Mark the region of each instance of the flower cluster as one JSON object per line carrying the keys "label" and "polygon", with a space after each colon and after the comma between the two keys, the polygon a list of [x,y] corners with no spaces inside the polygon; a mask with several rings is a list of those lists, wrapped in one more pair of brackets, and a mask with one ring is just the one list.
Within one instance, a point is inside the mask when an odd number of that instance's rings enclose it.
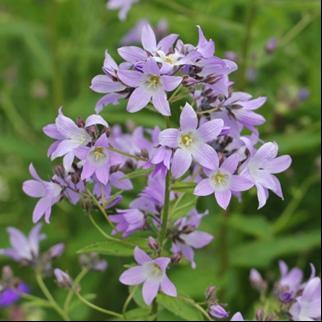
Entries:
{"label": "flower cluster", "polygon": [[[242,199],[242,193],[256,187],[260,207],[265,206],[270,190],[282,198],[283,194],[279,179],[274,175],[284,171],[291,165],[290,156],[278,156],[278,145],[273,142],[264,143],[260,138],[258,127],[266,121],[257,111],[266,101],[265,97],[254,98],[246,93],[233,91],[233,85],[228,76],[238,68],[235,62],[215,56],[215,43],[205,38],[203,31],[198,26],[199,40],[197,45],[186,44],[175,34],[171,34],[158,41],[151,25],[143,24],[141,37],[142,47],[128,46],[119,48],[118,52],[123,61],[119,65],[106,51],[103,67],[103,73],[94,77],[90,87],[93,91],[105,95],[96,103],[96,113],[84,120],[80,118],[74,120],[65,116],[61,107],[54,123],[46,125],[42,131],[53,141],[48,150],[48,155],[55,163],[51,179],[46,181],[41,178],[32,164],[29,169],[32,179],[24,182],[23,189],[27,195],[38,200],[33,213],[33,220],[35,224],[43,218],[49,224],[53,206],[65,198],[72,204],[79,203],[90,215],[92,220],[93,210],[99,210],[112,227],[110,237],[103,229],[98,229],[107,239],[130,245],[125,239],[139,231],[147,231],[149,236],[146,249],[134,248],[134,255],[137,265],[130,268],[121,275],[120,283],[131,286],[143,284],[142,293],[146,304],[151,305],[160,291],[171,297],[177,296],[177,289],[167,276],[167,269],[182,260],[187,260],[195,269],[196,265],[194,251],[205,247],[212,242],[213,236],[198,229],[206,213],[198,213],[196,199],[201,196],[213,195],[219,207],[227,209],[233,197]],[[0,251],[16,261],[45,269],[51,269],[51,260],[61,254],[63,246],[59,244],[41,256],[39,250],[39,243],[43,238],[38,223],[27,238],[16,229],[10,228],[9,232],[12,248]],[[100,114],[105,106],[118,104],[123,100],[127,101],[127,111],[132,114],[145,109],[150,113],[156,112],[163,116],[167,125],[166,129],[136,127],[131,122],[124,128],[118,125],[111,126]],[[100,260],[94,255],[88,257],[84,256],[80,259],[84,270],[104,271],[108,265]],[[146,178],[144,188],[122,209],[125,192],[133,190],[134,179],[138,177]],[[74,290],[72,278],[62,270],[56,268],[53,272],[59,285]],[[222,306],[215,301],[209,301],[209,315],[224,318],[228,317]],[[135,1],[116,1],[110,0],[109,8],[121,8],[121,19]],[[182,199],[189,197],[188,206],[182,207]],[[58,313],[66,317],[66,312],[58,309]],[[233,319],[237,321],[241,317],[238,313]]]}

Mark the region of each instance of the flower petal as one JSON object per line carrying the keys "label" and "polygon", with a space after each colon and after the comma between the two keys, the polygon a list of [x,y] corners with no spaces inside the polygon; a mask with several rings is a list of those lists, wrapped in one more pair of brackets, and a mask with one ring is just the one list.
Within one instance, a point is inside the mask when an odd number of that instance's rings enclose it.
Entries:
{"label": "flower petal", "polygon": [[124,90],[126,87],[121,83],[117,81],[114,81],[109,77],[105,75],[96,75],[92,80],[90,88],[91,89],[95,92],[104,94],[107,93],[116,92]]}
{"label": "flower petal", "polygon": [[165,294],[172,297],[176,297],[177,295],[177,291],[175,286],[170,280],[167,275],[165,275],[162,280],[161,283],[161,291]]}
{"label": "flower petal", "polygon": [[34,180],[28,180],[23,183],[23,191],[29,196],[35,198],[39,198],[45,196],[46,192],[46,190],[44,186],[41,182]]}
{"label": "flower petal", "polygon": [[190,153],[185,151],[182,149],[177,149],[175,153],[174,154],[172,164],[172,169],[171,167],[172,174],[175,178],[179,178],[180,177],[187,172],[191,165],[192,161],[192,157]]}
{"label": "flower petal", "polygon": [[146,254],[143,250],[138,247],[136,247],[134,251],[134,255],[135,259],[138,264],[142,265],[148,262],[152,261],[151,257]]}
{"label": "flower petal", "polygon": [[157,92],[153,93],[152,100],[152,102],[156,110],[160,112],[162,115],[166,116],[170,116],[171,114],[169,102],[168,102],[166,93],[162,90],[158,90]]}
{"label": "flower petal", "polygon": [[133,113],[138,111],[142,109],[148,105],[151,99],[152,94],[148,91],[142,86],[135,89],[131,95],[128,102],[127,109],[128,112]]}
{"label": "flower petal", "polygon": [[182,77],[177,76],[173,76],[163,75],[162,77],[161,75],[162,82],[165,90],[168,92],[175,90],[181,83],[182,81]]}
{"label": "flower petal", "polygon": [[135,64],[139,62],[145,61],[147,58],[147,53],[142,49],[138,47],[132,46],[128,46],[126,47],[122,47],[118,49],[118,52],[121,57],[126,61],[130,63]]}
{"label": "flower petal", "polygon": [[270,161],[265,167],[265,169],[271,173],[275,174],[283,172],[288,169],[291,165],[292,161],[292,159],[289,155],[285,155],[276,158]]}
{"label": "flower petal", "polygon": [[156,297],[159,291],[160,285],[160,281],[151,279],[147,279],[143,285],[142,293],[144,301],[147,305],[151,305],[153,301]]}
{"label": "flower petal", "polygon": [[121,81],[125,84],[131,87],[135,87],[133,88],[140,86],[143,80],[143,74],[137,71],[129,70],[122,70],[122,69],[118,71],[118,76]]}
{"label": "flower petal", "polygon": [[217,152],[210,146],[207,144],[203,143],[199,144],[193,149],[192,154],[195,160],[201,165],[209,169],[214,169],[217,165],[219,163],[218,156]]}
{"label": "flower petal", "polygon": [[144,271],[143,267],[139,266],[136,266],[125,271],[120,277],[120,279],[119,279],[122,284],[129,285],[138,285],[144,282],[145,278]]}
{"label": "flower petal", "polygon": [[255,185],[251,181],[241,176],[235,175],[234,174],[231,178],[231,190],[235,192],[245,191],[250,189]]}
{"label": "flower petal", "polygon": [[215,192],[215,196],[218,203],[220,207],[221,207],[225,210],[226,210],[230,202],[232,195],[231,191],[229,190],[222,192]]}
{"label": "flower petal", "polygon": [[210,179],[204,179],[199,182],[194,191],[194,194],[198,196],[207,196],[213,193],[214,193],[214,188],[211,184]]}
{"label": "flower petal", "polygon": [[153,52],[157,50],[157,44],[155,34],[152,28],[149,24],[147,24],[142,27],[141,41],[144,49],[150,52]]}
{"label": "flower petal", "polygon": [[159,144],[163,146],[166,146],[172,148],[176,148],[178,145],[179,131],[176,129],[170,129],[172,128],[164,130],[159,134]]}
{"label": "flower petal", "polygon": [[186,104],[181,113],[180,118],[180,127],[182,131],[192,130],[197,129],[198,123],[198,118],[196,113],[190,104],[186,103]]}
{"label": "flower petal", "polygon": [[222,130],[224,126],[224,121],[220,119],[216,119],[212,120],[202,124],[198,130],[198,132],[200,136],[204,142],[209,142],[213,141],[218,137]]}

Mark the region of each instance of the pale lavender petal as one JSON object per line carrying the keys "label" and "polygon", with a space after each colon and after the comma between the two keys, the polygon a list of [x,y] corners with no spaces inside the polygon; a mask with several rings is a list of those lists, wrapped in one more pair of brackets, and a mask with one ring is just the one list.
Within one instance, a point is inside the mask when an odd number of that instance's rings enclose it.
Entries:
{"label": "pale lavender petal", "polygon": [[111,185],[112,185],[117,188],[123,190],[129,190],[133,189],[133,186],[131,181],[127,178],[126,178],[124,173],[120,171],[118,171],[111,174],[110,179]]}
{"label": "pale lavender petal", "polygon": [[41,224],[37,224],[31,231],[28,237],[28,241],[30,249],[35,256],[38,256],[39,252],[39,242],[45,238],[45,235],[41,234],[42,225]]}
{"label": "pale lavender petal", "polygon": [[163,272],[165,272],[167,268],[170,263],[170,258],[164,257],[160,257],[154,260],[154,262],[160,267]]}
{"label": "pale lavender petal", "polygon": [[119,54],[124,60],[133,64],[135,64],[139,62],[145,61],[147,58],[148,57],[146,52],[142,49],[138,47],[133,46],[130,46],[126,47],[122,47],[118,49],[118,52]]}
{"label": "pale lavender petal", "polygon": [[32,163],[29,166],[29,171],[31,175],[34,179],[38,181],[42,181],[42,180],[39,176],[37,172]]}
{"label": "pale lavender petal", "polygon": [[102,93],[102,94],[120,91],[124,90],[126,87],[122,84],[120,82],[116,82],[114,81],[109,77],[105,75],[96,75],[92,80],[91,84],[90,89],[97,93]]}
{"label": "pale lavender petal", "polygon": [[180,118],[180,127],[182,131],[190,130],[194,130],[197,129],[198,123],[198,118],[196,113],[190,104],[186,103],[186,104],[181,113]]}
{"label": "pale lavender petal", "polygon": [[291,156],[285,155],[276,158],[270,161],[265,167],[266,170],[274,174],[283,172],[288,169],[291,166],[292,160]]}
{"label": "pale lavender petal", "polygon": [[267,97],[259,97],[257,98],[252,100],[246,101],[240,104],[250,110],[253,110],[257,109],[266,103],[267,99]]}
{"label": "pale lavender petal", "polygon": [[201,143],[196,146],[192,152],[192,154],[195,160],[201,165],[209,169],[214,169],[215,166],[219,163],[218,159],[218,155],[217,153],[212,147],[207,144],[206,144]]}
{"label": "pale lavender petal", "polygon": [[147,305],[151,305],[158,293],[160,286],[160,281],[151,279],[148,280],[147,279],[143,285],[142,293],[144,301]]}
{"label": "pale lavender petal", "polygon": [[79,135],[80,129],[73,121],[73,120],[67,117],[63,114],[61,109],[60,108],[59,114],[56,119],[56,126],[58,131],[67,138],[70,138]]}
{"label": "pale lavender petal", "polygon": [[94,173],[96,169],[95,168],[95,167],[88,162],[86,162],[83,167],[81,176],[81,180],[85,180],[91,177]]}
{"label": "pale lavender petal", "polygon": [[210,179],[202,179],[197,185],[194,191],[194,194],[198,196],[207,196],[213,193],[214,193],[215,189],[214,188],[211,184],[211,183]]}
{"label": "pale lavender petal", "polygon": [[41,219],[51,207],[52,205],[51,198],[45,197],[39,200],[36,205],[33,212],[33,222],[36,223]]}
{"label": "pale lavender petal", "polygon": [[206,39],[202,30],[200,26],[196,26],[198,27],[199,37],[199,41],[197,46],[198,48],[198,50],[205,58],[212,57],[215,51],[215,45],[213,41],[212,40],[208,40]]}
{"label": "pale lavender petal", "polygon": [[96,169],[95,173],[98,180],[104,185],[106,185],[108,183],[109,179],[109,168],[106,164],[105,166],[102,166],[97,169]]}
{"label": "pale lavender petal", "polygon": [[258,209],[259,209],[265,206],[266,203],[268,198],[268,190],[262,186],[257,184],[256,186],[257,190],[257,195],[259,203],[259,205]]}
{"label": "pale lavender petal", "polygon": [[234,174],[231,178],[231,190],[235,192],[246,191],[252,188],[254,185],[251,181],[241,176],[235,175]]}
{"label": "pale lavender petal", "polygon": [[211,243],[213,239],[213,236],[205,232],[199,231],[195,231],[189,234],[185,234],[181,235],[181,240],[182,238],[185,242],[185,243],[194,248],[199,249],[204,247]]}
{"label": "pale lavender petal", "polygon": [[226,210],[230,202],[232,195],[231,191],[227,190],[229,191],[221,192],[215,192],[215,196],[218,203],[220,207],[221,207],[225,210]]}
{"label": "pale lavender petal", "polygon": [[75,156],[73,152],[70,152],[65,155],[63,159],[63,164],[64,168],[68,173],[72,168],[72,166]]}
{"label": "pale lavender petal", "polygon": [[222,168],[230,172],[230,173],[234,173],[236,170],[240,161],[240,157],[238,153],[234,153],[236,154],[233,154],[224,160],[223,164],[221,165],[221,169]]}
{"label": "pale lavender petal", "polygon": [[152,98],[152,102],[156,110],[160,112],[162,115],[166,116],[170,116],[171,114],[169,102],[168,102],[166,93],[162,90],[158,90],[160,91],[154,92]]}
{"label": "pale lavender petal", "polygon": [[46,193],[46,190],[43,184],[38,181],[34,180],[28,180],[23,183],[23,191],[29,196],[35,198],[43,197]]}
{"label": "pale lavender petal", "polygon": [[149,58],[145,64],[144,63],[143,70],[145,74],[154,75],[160,75],[160,71],[159,67],[157,63],[154,59],[150,58]]}
{"label": "pale lavender petal", "polygon": [[111,105],[109,104],[116,105],[117,105],[119,101],[122,97],[123,96],[117,93],[111,93],[105,95],[99,100],[97,102],[95,106],[95,111],[96,113],[100,113],[103,109],[106,106]]}
{"label": "pale lavender petal", "polygon": [[278,152],[278,145],[274,142],[269,142],[264,144],[258,149],[258,150],[255,155],[256,158],[263,159],[272,159],[276,157]]}
{"label": "pale lavender petal", "polygon": [[43,127],[43,132],[49,137],[53,139],[60,140],[64,139],[64,137],[57,129],[56,125],[54,124],[49,124]]}
{"label": "pale lavender petal", "polygon": [[174,90],[180,85],[182,81],[182,77],[176,76],[172,76],[164,75],[160,77],[162,78],[161,79],[165,90],[169,92]]}
{"label": "pale lavender petal", "polygon": [[135,89],[134,91],[131,95],[128,102],[127,109],[128,112],[133,113],[138,111],[142,109],[148,105],[150,101],[152,96],[150,92],[148,91],[142,86]]}
{"label": "pale lavender petal", "polygon": [[51,158],[51,159],[55,159],[59,157],[63,156],[73,150],[77,148],[80,144],[80,143],[74,140],[67,139],[62,141],[61,141],[54,152],[52,153]]}
{"label": "pale lavender petal", "polygon": [[130,70],[119,70],[118,72],[118,76],[123,83],[131,87],[137,87],[141,85],[143,81],[143,76],[144,76],[141,72]]}
{"label": "pale lavender petal", "polygon": [[108,127],[108,123],[104,120],[104,118],[99,115],[95,114],[94,114],[92,115],[91,115],[87,118],[85,123],[85,127],[89,127],[93,125],[101,125],[105,127]]}
{"label": "pale lavender petal", "polygon": [[170,34],[162,39],[158,44],[158,49],[164,52],[164,53],[168,53],[171,49],[174,44],[178,38],[178,35],[176,34]]}
{"label": "pale lavender petal", "polygon": [[136,247],[134,251],[134,257],[135,259],[138,264],[142,265],[148,262],[152,261],[151,257],[141,249],[138,247]]}
{"label": "pale lavender petal", "polygon": [[152,28],[149,24],[147,24],[142,27],[141,41],[144,49],[150,52],[152,52],[156,51],[157,47],[157,44],[155,34]]}
{"label": "pale lavender petal", "polygon": [[172,166],[171,170],[172,174],[175,178],[179,178],[180,177],[187,172],[191,165],[192,161],[192,157],[190,153],[185,151],[182,149],[177,149],[173,157]]}
{"label": "pale lavender petal", "polygon": [[121,275],[119,281],[123,284],[131,286],[134,285],[138,285],[144,282],[145,278],[144,271],[143,267],[139,266],[137,266],[127,270]]}
{"label": "pale lavender petal", "polygon": [[167,275],[165,275],[162,280],[161,283],[161,291],[165,294],[172,297],[176,297],[177,295],[177,291],[175,286],[169,279]]}
{"label": "pale lavender petal", "polygon": [[204,142],[209,142],[214,141],[218,137],[222,130],[224,126],[224,121],[220,119],[216,119],[212,120],[202,124],[198,130],[198,132],[201,138]]}
{"label": "pale lavender petal", "polygon": [[178,145],[179,131],[176,129],[166,129],[159,134],[159,144],[163,146],[166,146],[172,148],[176,148]]}
{"label": "pale lavender petal", "polygon": [[236,315],[235,313],[231,319],[231,321],[244,321],[244,319],[241,313],[239,312],[236,313]]}

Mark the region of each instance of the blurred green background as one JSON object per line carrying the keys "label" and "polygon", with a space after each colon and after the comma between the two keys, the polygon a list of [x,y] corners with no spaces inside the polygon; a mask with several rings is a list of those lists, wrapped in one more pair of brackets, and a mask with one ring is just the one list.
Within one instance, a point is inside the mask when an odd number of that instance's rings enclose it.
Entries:
{"label": "blurred green background", "polygon": [[[90,91],[89,86],[92,77],[100,73],[105,49],[116,55],[120,40],[139,19],[146,18],[155,25],[161,19],[166,19],[171,32],[179,33],[185,42],[197,43],[196,25],[201,25],[206,35],[216,41],[216,55],[223,57],[226,51],[234,51],[238,57],[239,70],[232,77],[238,90],[244,90],[256,95],[268,95],[268,102],[261,111],[268,119],[261,131],[263,139],[277,141],[280,145],[280,152],[291,154],[294,159],[293,167],[281,177],[285,195],[285,202],[271,195],[266,207],[258,212],[255,193],[247,194],[242,204],[233,204],[228,219],[224,217],[212,198],[199,202],[200,209],[210,208],[210,214],[204,222],[203,229],[214,234],[216,239],[212,246],[198,253],[197,260],[198,268],[194,271],[187,265],[173,270],[170,275],[181,292],[202,301],[205,289],[210,284],[218,285],[222,302],[231,303],[228,307],[231,311],[239,310],[251,315],[257,295],[249,286],[248,274],[251,267],[259,268],[268,279],[277,276],[277,259],[284,259],[291,265],[298,265],[307,271],[308,263],[312,262],[320,269],[320,46],[320,1],[308,0],[162,0],[143,0],[133,7],[126,22],[120,23],[115,12],[107,11],[104,0],[0,0],[0,248],[8,245],[6,226],[15,226],[27,232],[31,226],[31,215],[35,201],[25,196],[21,190],[22,182],[29,177],[28,164],[32,161],[45,179],[51,176],[50,161],[45,157],[50,142],[41,132],[42,126],[53,121],[59,106],[63,105],[67,115],[84,117],[93,111],[96,102],[100,96]],[[67,244],[66,254],[55,263],[74,275],[79,271],[75,251],[98,239],[96,230],[92,229],[82,209],[63,202],[54,208],[51,224],[43,228],[49,237],[43,244],[44,248],[61,240]],[[97,304],[119,310],[127,294],[127,289],[118,283],[118,277],[126,260],[108,257],[110,267],[105,274],[92,273],[84,285],[84,291],[98,294]],[[141,113],[129,116],[122,107],[108,107],[103,114],[110,123],[123,123],[133,119],[138,125],[153,126],[162,123],[157,115]],[[75,319],[103,319],[80,306],[74,313]],[[31,271],[14,265],[15,273],[33,286]],[[57,317],[35,309],[26,308],[30,318],[50,319]],[[265,52],[265,44],[275,36],[279,47],[271,54]],[[54,294],[59,298],[64,296],[64,291],[58,289]],[[0,257],[0,267],[9,262]],[[5,311],[0,313],[3,319],[9,312]],[[301,99],[309,92],[307,99]]]}

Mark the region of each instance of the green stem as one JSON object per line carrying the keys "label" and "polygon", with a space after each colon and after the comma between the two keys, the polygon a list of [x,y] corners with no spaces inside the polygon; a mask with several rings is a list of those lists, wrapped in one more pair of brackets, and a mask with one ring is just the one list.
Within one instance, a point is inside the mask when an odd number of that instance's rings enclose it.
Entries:
{"label": "green stem", "polygon": [[97,223],[91,214],[90,216],[89,214],[89,218],[94,227],[99,231],[102,236],[109,240],[114,240],[116,239],[106,233]]}
{"label": "green stem", "polygon": [[252,31],[254,24],[255,20],[256,6],[256,0],[251,0],[248,8],[246,20],[245,33],[244,39],[242,43],[241,54],[241,60],[239,74],[239,88],[242,89],[245,87],[246,81],[246,75],[248,66],[249,58],[249,52],[251,44],[252,36]]}
{"label": "green stem", "polygon": [[94,203],[103,215],[112,228],[114,228],[114,225],[113,224],[109,219],[108,215],[105,210],[93,194],[87,189],[87,193],[93,201]]}
{"label": "green stem", "polygon": [[45,296],[52,307],[61,317],[64,321],[70,321],[69,317],[68,316],[64,311],[58,304],[54,298],[51,294],[43,280],[41,273],[37,272],[36,275],[36,280],[38,284],[39,287]]}
{"label": "green stem", "polygon": [[149,161],[146,158],[133,155],[129,153],[127,153],[113,147],[110,147],[107,149],[111,151],[127,157],[134,159],[138,161]]}
{"label": "green stem", "polygon": [[49,301],[43,299],[39,297],[24,293],[19,293],[19,296],[24,299],[29,301],[36,302],[37,302],[37,306],[47,307],[52,308],[52,304],[48,302]]}
{"label": "green stem", "polygon": [[67,315],[69,310],[71,302],[73,298],[74,294],[77,290],[81,281],[85,276],[88,272],[88,270],[84,268],[78,275],[75,279],[67,295],[64,305],[64,311]]}
{"label": "green stem", "polygon": [[166,176],[165,191],[165,195],[164,204],[162,212],[162,220],[160,233],[159,237],[159,241],[161,249],[162,251],[163,246],[167,233],[168,224],[169,216],[170,200],[170,196],[171,188],[170,190],[171,177],[171,173],[172,172],[168,171]]}
{"label": "green stem", "polygon": [[78,298],[82,303],[91,308],[94,310],[107,315],[121,319],[123,319],[123,315],[106,309],[100,307],[92,303],[87,300],[80,294],[76,292],[77,293],[75,293]]}
{"label": "green stem", "polygon": [[128,307],[134,296],[136,291],[137,291],[138,287],[139,286],[135,286],[130,292],[128,297],[125,302],[123,306],[122,313],[125,314],[125,311],[126,313]]}

